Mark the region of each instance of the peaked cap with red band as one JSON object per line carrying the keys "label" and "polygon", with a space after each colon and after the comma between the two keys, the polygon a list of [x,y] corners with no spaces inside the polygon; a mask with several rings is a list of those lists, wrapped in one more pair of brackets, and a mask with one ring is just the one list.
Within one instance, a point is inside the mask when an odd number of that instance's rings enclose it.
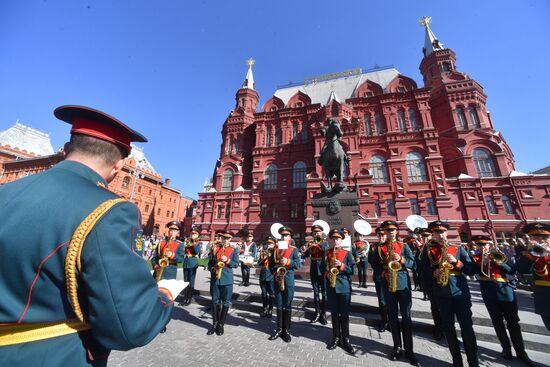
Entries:
{"label": "peaked cap with red band", "polygon": [[130,128],[120,121],[113,117],[98,110],[83,106],[71,105],[64,105],[55,109],[54,113],[55,117],[72,125],[71,134],[76,133],[90,136],[107,141],[121,147],[130,153],[131,149],[130,143],[133,141],[142,142],[147,142],[147,139],[140,133]]}

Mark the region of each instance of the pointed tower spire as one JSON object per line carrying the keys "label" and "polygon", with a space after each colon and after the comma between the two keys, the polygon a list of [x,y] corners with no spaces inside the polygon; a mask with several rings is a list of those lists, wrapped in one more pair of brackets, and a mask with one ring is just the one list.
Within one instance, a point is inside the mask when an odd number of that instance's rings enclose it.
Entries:
{"label": "pointed tower spire", "polygon": [[248,69],[247,74],[242,87],[245,88],[255,90],[255,84],[252,69],[253,64],[254,66],[255,60],[251,58],[250,57],[247,61]]}
{"label": "pointed tower spire", "polygon": [[326,104],[328,105],[333,100],[339,103],[341,103],[341,102],[334,91],[335,90],[331,90],[331,92],[328,99]]}
{"label": "pointed tower spire", "polygon": [[423,50],[424,56],[429,56],[433,51],[443,50],[443,45],[437,38],[429,26],[431,22],[431,17],[425,16],[420,20],[421,25],[424,26],[426,30],[425,35],[425,44]]}

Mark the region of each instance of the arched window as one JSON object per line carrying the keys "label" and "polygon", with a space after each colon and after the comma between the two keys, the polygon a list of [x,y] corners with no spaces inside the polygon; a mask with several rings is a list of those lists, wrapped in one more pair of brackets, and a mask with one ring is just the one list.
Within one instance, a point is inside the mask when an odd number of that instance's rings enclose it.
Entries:
{"label": "arched window", "polygon": [[374,155],[369,162],[369,169],[371,173],[372,177],[372,183],[388,183],[388,175],[386,163],[385,159],[379,155]]}
{"label": "arched window", "polygon": [[505,210],[506,214],[514,214],[514,211],[513,206],[510,199],[507,195],[502,195],[501,199]]}
{"label": "arched window", "polygon": [[299,161],[294,164],[293,169],[292,177],[293,179],[293,188],[305,188],[306,186],[306,175],[307,171],[306,166],[304,162]]}
{"label": "arched window", "polygon": [[408,182],[420,182],[427,181],[427,177],[426,170],[423,157],[419,153],[415,152],[412,152],[407,154],[406,158],[406,162],[408,178]]}
{"label": "arched window", "polygon": [[470,118],[473,124],[474,128],[480,128],[480,121],[475,107],[474,106],[470,106],[469,108],[468,106],[468,113],[469,111]]}
{"label": "arched window", "polygon": [[223,174],[222,187],[221,191],[232,191],[233,185],[233,177],[234,171],[231,169],[227,169]]}
{"label": "arched window", "polygon": [[371,118],[370,114],[366,114],[364,117],[364,122],[365,132],[367,136],[371,136],[372,134]]}
{"label": "arched window", "polygon": [[403,110],[399,110],[397,113],[397,117],[399,130],[401,132],[405,132],[406,130],[406,126],[404,112]]}
{"label": "arched window", "polygon": [[457,116],[459,125],[461,129],[465,129],[467,128],[467,124],[466,119],[463,108],[461,107],[457,107],[455,111],[456,111]]}
{"label": "arched window", "polygon": [[409,109],[409,119],[412,132],[413,131],[417,131],[419,128],[418,123],[416,118],[416,114],[414,109]]}
{"label": "arched window", "polygon": [[381,135],[383,133],[383,129],[382,116],[379,114],[381,113],[376,113],[375,116],[375,125],[376,133],[377,135]]}
{"label": "arched window", "polygon": [[497,175],[496,169],[494,165],[493,160],[490,153],[486,150],[481,148],[476,148],[473,152],[473,156],[474,164],[479,178],[480,177],[496,177]]}
{"label": "arched window", "polygon": [[276,190],[277,188],[277,168],[274,164],[270,164],[266,169],[265,171],[264,184],[264,189],[269,190]]}
{"label": "arched window", "polygon": [[123,180],[122,185],[123,188],[127,188],[129,187],[130,179],[127,175]]}

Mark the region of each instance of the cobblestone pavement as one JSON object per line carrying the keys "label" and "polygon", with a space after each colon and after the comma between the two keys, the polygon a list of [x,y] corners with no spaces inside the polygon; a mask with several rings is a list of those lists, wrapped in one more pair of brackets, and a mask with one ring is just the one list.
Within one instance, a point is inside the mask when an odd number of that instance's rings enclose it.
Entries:
{"label": "cobblestone pavement", "polygon": [[[159,335],[147,346],[126,352],[113,351],[109,360],[109,366],[139,367],[144,366],[228,366],[257,365],[273,367],[283,366],[378,366],[409,366],[406,360],[395,362],[388,360],[387,355],[391,350],[392,340],[389,332],[380,333],[373,327],[350,324],[351,341],[358,351],[356,356],[347,355],[340,347],[332,351],[326,350],[326,344],[330,339],[332,334],[330,326],[312,325],[308,320],[293,318],[291,333],[293,337],[292,342],[287,344],[280,339],[269,341],[268,336],[274,329],[274,319],[269,320],[261,318],[256,314],[234,309],[228,314],[224,336],[207,336],[206,332],[211,324],[211,316],[206,308],[194,303],[184,308],[177,305],[166,333]],[[430,335],[421,333],[414,333],[414,349],[422,366],[450,366],[451,358],[445,343],[432,341]],[[483,366],[522,366],[517,360],[510,362],[498,357],[501,350],[500,344],[479,343],[480,360]],[[550,354],[529,351],[530,357],[541,365],[550,365]],[[467,358],[463,354],[464,364]]]}

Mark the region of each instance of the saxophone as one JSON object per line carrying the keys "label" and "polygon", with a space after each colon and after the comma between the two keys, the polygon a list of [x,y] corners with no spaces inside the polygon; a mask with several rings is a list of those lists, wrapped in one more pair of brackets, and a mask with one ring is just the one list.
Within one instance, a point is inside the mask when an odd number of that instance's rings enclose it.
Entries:
{"label": "saxophone", "polygon": [[[223,261],[219,260],[218,260],[216,264],[216,280],[218,280],[220,279],[222,275],[223,269],[225,267],[225,263]],[[222,255],[223,257],[224,246],[222,245],[219,250],[218,252],[219,254],[219,251],[222,251]]]}
{"label": "saxophone", "polygon": [[439,267],[440,273],[436,280],[438,284],[444,287],[448,285],[450,273],[454,266],[446,260],[448,252],[448,243],[446,240],[442,247],[440,260],[439,263]]}
{"label": "saxophone", "polygon": [[[338,274],[340,273],[338,268],[336,267],[331,267],[330,272],[329,286],[332,288],[335,288]],[[333,251],[333,260],[336,259],[337,250],[336,247]]]}
{"label": "saxophone", "polygon": [[167,245],[168,247],[169,245],[169,241],[168,239],[165,245],[165,249],[163,251],[163,257],[158,260],[159,269],[158,270],[155,275],[155,279],[158,283],[162,278],[162,277],[164,270],[169,264],[169,260],[168,256],[165,255]]}
{"label": "saxophone", "polygon": [[391,260],[394,254],[394,250],[393,245],[394,241],[390,240],[388,247],[388,252],[387,257],[388,263],[387,267],[388,267],[389,276],[388,283],[389,291],[393,293],[397,291],[398,272],[403,268],[400,262],[396,260]]}
{"label": "saxophone", "polygon": [[[285,289],[285,278],[287,270],[285,266],[280,266],[276,268],[276,276],[278,283],[280,291],[284,291]],[[277,250],[274,251],[274,256],[277,263],[276,257],[277,253]],[[279,266],[281,264],[281,262],[282,258],[278,261]]]}

